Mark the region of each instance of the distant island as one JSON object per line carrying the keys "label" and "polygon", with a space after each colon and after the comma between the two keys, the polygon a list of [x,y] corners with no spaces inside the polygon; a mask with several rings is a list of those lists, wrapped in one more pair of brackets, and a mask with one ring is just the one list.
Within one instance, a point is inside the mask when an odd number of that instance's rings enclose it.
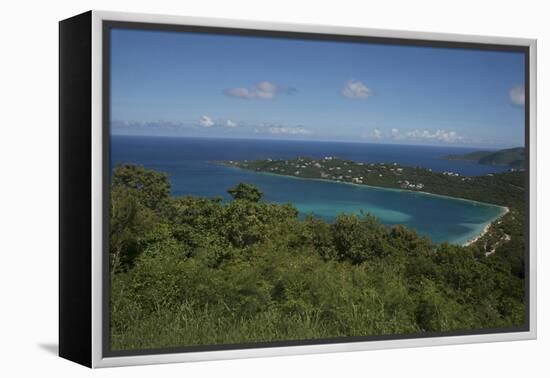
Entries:
{"label": "distant island", "polygon": [[443,157],[443,159],[450,160],[456,160],[475,161],[483,165],[506,166],[515,169],[523,169],[525,162],[525,149],[521,147],[506,149],[495,151],[477,151],[465,154],[449,155]]}

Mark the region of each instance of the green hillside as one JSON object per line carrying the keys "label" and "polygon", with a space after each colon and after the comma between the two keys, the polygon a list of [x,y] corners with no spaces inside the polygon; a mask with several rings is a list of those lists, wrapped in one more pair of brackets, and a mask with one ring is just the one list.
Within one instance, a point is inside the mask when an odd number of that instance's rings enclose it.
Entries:
{"label": "green hillside", "polygon": [[493,151],[475,151],[470,153],[464,154],[448,155],[444,157],[444,159],[449,160],[457,160],[478,161],[481,159],[493,154],[495,152]]}
{"label": "green hillside", "polygon": [[519,169],[524,167],[525,157],[525,150],[522,146],[521,147],[513,148],[494,151],[477,151],[470,153],[459,155],[448,155],[444,157],[444,159],[451,160],[459,160],[476,161],[480,164],[487,165],[507,166],[511,168]]}
{"label": "green hillside", "polygon": [[[479,241],[467,247],[435,243],[402,226],[386,227],[370,215],[341,214],[332,224],[312,217],[300,220],[297,209],[290,204],[280,205],[264,201],[261,190],[244,182],[227,189],[233,200],[190,196],[172,197],[168,175],[129,164],[115,167],[111,180],[109,249],[110,255],[110,347],[114,351],[297,340],[332,339],[343,337],[419,334],[512,328],[522,326],[525,320],[523,206],[518,203]],[[498,180],[503,188],[507,181],[523,192],[522,171],[481,177],[469,183],[481,193],[494,191],[493,180]],[[512,188],[502,192],[512,205],[517,200]]]}

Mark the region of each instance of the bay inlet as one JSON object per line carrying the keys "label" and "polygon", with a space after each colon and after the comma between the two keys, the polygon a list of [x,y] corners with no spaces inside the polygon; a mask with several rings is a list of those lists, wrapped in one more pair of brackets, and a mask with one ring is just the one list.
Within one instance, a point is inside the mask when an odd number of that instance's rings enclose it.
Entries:
{"label": "bay inlet", "polygon": [[438,243],[445,241],[455,244],[464,244],[482,233],[485,227],[504,213],[505,209],[499,206],[462,199],[406,190],[382,188],[323,180],[306,179],[244,170],[211,163],[213,161],[273,158],[284,159],[305,155],[315,157],[333,155],[364,162],[377,161],[397,161],[405,164],[422,166],[439,171],[451,170],[466,175],[484,174],[491,168],[496,172],[501,168],[477,166],[470,162],[448,161],[440,159],[441,156],[468,149],[423,147],[415,146],[385,146],[351,143],[303,142],[182,138],[112,136],[111,167],[123,163],[139,164],[151,169],[168,173],[172,184],[172,194],[176,196],[186,195],[229,199],[227,189],[241,182],[254,184],[263,192],[265,201],[277,203],[290,203],[299,209],[301,218],[309,214],[331,222],[341,213],[370,213],[389,226],[400,224],[412,229]]}

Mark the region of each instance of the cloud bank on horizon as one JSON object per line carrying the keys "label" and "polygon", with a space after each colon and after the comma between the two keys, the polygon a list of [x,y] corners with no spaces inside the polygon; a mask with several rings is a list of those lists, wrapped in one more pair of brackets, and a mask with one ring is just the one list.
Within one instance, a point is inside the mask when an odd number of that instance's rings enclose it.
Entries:
{"label": "cloud bank on horizon", "polygon": [[409,141],[440,142],[450,144],[454,143],[467,142],[474,144],[477,144],[481,141],[471,140],[466,140],[466,138],[460,135],[455,131],[450,131],[438,129],[436,130],[430,130],[426,129],[422,130],[416,129],[402,133],[398,128],[393,128],[388,131],[384,131],[378,128],[374,128],[370,134],[367,133],[362,135],[362,138],[367,139],[372,139],[381,140],[381,139],[397,141]]}
{"label": "cloud bank on horizon", "polygon": [[111,96],[112,132],[117,134],[218,137],[299,139],[415,144],[497,146],[515,146],[524,144],[525,91],[523,82],[524,58],[521,53],[471,50],[354,44],[341,42],[288,40],[272,38],[250,38],[182,33],[149,32],[117,29],[112,31]]}

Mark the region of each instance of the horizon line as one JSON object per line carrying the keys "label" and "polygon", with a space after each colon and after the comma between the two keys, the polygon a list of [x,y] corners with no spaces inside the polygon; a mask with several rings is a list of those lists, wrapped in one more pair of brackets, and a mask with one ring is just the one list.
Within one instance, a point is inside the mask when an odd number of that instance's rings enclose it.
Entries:
{"label": "horizon line", "polygon": [[521,145],[515,144],[489,145],[475,144],[468,145],[464,144],[434,144],[412,143],[393,143],[388,141],[383,142],[367,141],[349,140],[345,139],[339,140],[310,139],[294,138],[276,138],[254,137],[245,137],[241,136],[237,137],[227,136],[200,136],[178,135],[163,135],[141,134],[133,134],[115,133],[111,132],[109,136],[136,137],[167,138],[190,139],[196,139],[247,140],[266,141],[299,142],[337,143],[363,144],[370,145],[395,145],[408,146],[431,147],[467,148],[484,148],[489,150],[517,148],[525,148],[525,144]]}

